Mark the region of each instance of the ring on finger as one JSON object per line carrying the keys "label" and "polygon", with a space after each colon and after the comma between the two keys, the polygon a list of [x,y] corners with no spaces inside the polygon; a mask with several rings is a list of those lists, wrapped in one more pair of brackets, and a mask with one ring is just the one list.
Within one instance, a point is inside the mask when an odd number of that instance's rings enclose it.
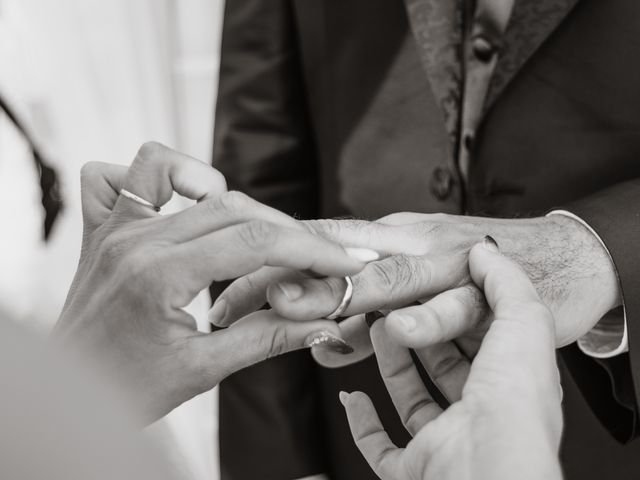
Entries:
{"label": "ring on finger", "polygon": [[341,301],[337,308],[329,315],[326,318],[329,320],[334,320],[342,316],[342,315],[346,310],[351,302],[353,294],[354,289],[353,282],[350,276],[345,276],[344,279],[346,283],[346,287],[345,292]]}
{"label": "ring on finger", "polygon": [[123,188],[120,191],[120,195],[121,195],[143,206],[151,208],[158,213],[160,211],[160,207],[155,205],[139,196]]}

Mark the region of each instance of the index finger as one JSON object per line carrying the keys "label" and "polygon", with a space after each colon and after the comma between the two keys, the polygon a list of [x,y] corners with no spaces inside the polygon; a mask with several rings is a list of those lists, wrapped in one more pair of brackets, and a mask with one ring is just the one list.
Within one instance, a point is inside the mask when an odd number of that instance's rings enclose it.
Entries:
{"label": "index finger", "polygon": [[[155,142],[150,142],[142,145],[128,171],[122,188],[158,207],[162,206],[170,200],[174,191],[188,198],[198,201],[220,195],[226,191],[226,182],[222,174],[207,164]],[[120,197],[117,202],[114,210],[117,214],[125,216],[155,216],[153,209],[146,207],[128,199]]]}

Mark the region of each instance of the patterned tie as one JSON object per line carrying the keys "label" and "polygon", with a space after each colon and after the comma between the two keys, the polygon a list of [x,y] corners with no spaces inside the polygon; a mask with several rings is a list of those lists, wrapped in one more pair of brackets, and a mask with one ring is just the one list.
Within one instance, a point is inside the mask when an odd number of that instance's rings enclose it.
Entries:
{"label": "patterned tie", "polygon": [[461,50],[463,26],[463,0],[406,0],[407,8],[413,31],[418,43],[421,57],[427,71],[433,93],[442,110],[447,131],[454,146],[457,142],[462,94],[462,57]]}

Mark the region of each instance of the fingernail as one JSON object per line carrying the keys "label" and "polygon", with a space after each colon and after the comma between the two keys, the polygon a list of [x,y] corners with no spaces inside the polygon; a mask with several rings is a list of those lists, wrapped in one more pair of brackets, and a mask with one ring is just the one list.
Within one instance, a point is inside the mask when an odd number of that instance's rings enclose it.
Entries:
{"label": "fingernail", "polygon": [[222,326],[225,318],[227,314],[228,306],[226,299],[222,298],[218,298],[208,313],[208,318],[209,322],[213,324],[218,326]]}
{"label": "fingernail", "polygon": [[379,319],[384,317],[383,313],[379,311],[373,311],[365,314],[365,321],[369,328],[371,328],[375,322]]}
{"label": "fingernail", "polygon": [[284,282],[278,284],[278,287],[289,301],[294,301],[302,297],[303,293],[303,289],[299,284],[293,283]]}
{"label": "fingernail", "polygon": [[491,251],[495,253],[499,253],[500,251],[499,247],[495,239],[489,235],[488,235],[484,237],[484,239],[483,244],[486,249]]}
{"label": "fingernail", "polygon": [[348,354],[353,353],[354,349],[350,345],[340,338],[326,331],[322,331],[312,334],[305,343],[308,348],[317,347],[329,350],[341,354]]}
{"label": "fingernail", "polygon": [[342,405],[345,406],[346,406],[346,402],[350,394],[344,391],[340,391],[339,394],[339,399]]}
{"label": "fingernail", "polygon": [[414,330],[416,326],[416,319],[412,316],[405,314],[398,313],[392,312],[392,321],[398,322],[401,328],[406,332],[410,332]]}
{"label": "fingernail", "polygon": [[363,263],[368,263],[379,259],[380,257],[379,253],[373,250],[365,248],[360,248],[348,247],[344,249],[348,255],[352,258]]}

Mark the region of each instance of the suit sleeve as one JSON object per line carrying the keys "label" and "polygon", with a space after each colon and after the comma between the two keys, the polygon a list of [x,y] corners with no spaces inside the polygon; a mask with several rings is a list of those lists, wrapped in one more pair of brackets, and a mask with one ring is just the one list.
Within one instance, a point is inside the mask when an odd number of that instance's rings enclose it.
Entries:
{"label": "suit sleeve", "polygon": [[[259,201],[301,218],[316,218],[318,200],[315,149],[305,103],[305,93],[290,0],[233,0],[226,2],[224,18],[219,86],[215,121],[213,165],[225,175],[230,189],[242,191]],[[220,451],[222,480],[253,478],[281,480],[299,478],[323,472],[322,421],[318,400],[316,370],[308,351],[303,351],[270,360],[237,373],[222,382],[220,389]],[[215,284],[211,290],[214,298],[222,287]]]}
{"label": "suit sleeve", "polygon": [[615,438],[626,443],[639,435],[638,414],[640,410],[640,255],[637,246],[640,236],[640,179],[620,184],[579,201],[566,208],[586,222],[596,231],[608,249],[618,274],[626,317],[629,340],[629,352],[609,359],[595,359],[581,353],[575,345],[563,350],[563,357],[575,380],[594,412]]}

